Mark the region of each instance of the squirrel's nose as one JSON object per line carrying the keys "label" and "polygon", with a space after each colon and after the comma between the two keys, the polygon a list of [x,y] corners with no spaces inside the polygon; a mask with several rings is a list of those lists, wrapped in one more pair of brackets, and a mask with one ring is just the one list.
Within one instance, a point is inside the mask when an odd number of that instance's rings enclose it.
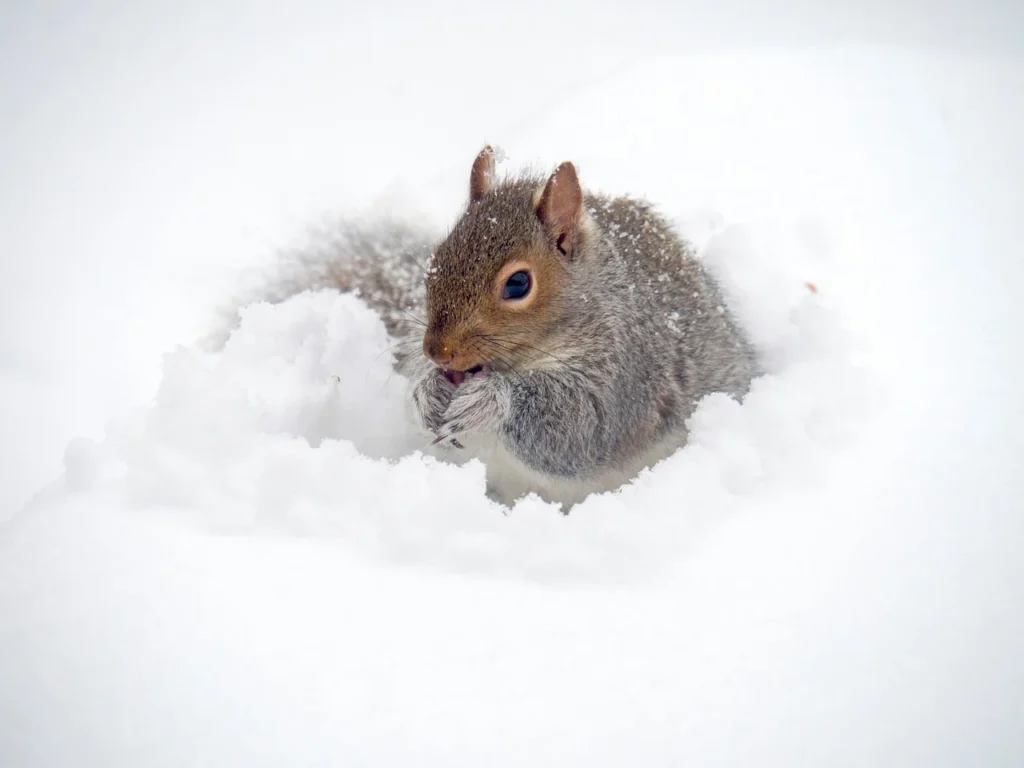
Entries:
{"label": "squirrel's nose", "polygon": [[445,367],[451,363],[454,358],[454,350],[448,345],[433,337],[426,337],[424,340],[424,354],[432,361],[439,366]]}

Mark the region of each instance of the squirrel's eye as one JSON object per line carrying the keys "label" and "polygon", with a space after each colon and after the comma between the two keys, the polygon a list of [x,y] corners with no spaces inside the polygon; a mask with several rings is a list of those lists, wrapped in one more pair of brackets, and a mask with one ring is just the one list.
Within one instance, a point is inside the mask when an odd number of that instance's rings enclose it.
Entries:
{"label": "squirrel's eye", "polygon": [[532,284],[530,273],[524,270],[513,273],[507,280],[504,286],[502,294],[503,300],[516,300],[524,298],[529,294]]}

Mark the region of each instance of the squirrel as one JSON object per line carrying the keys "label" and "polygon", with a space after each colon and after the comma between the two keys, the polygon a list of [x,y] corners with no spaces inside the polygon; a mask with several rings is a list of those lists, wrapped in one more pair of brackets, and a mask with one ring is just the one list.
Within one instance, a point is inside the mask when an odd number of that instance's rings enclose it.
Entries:
{"label": "squirrel", "polygon": [[475,452],[487,466],[489,489],[507,504],[530,492],[569,508],[593,492],[613,490],[686,443],[686,421],[706,394],[720,391],[741,400],[759,372],[757,353],[725,303],[721,290],[696,257],[696,249],[647,203],[628,197],[610,197],[583,192],[574,164],[565,161],[547,178],[526,174],[498,181],[494,149],[486,145],[471,166],[468,204],[450,232],[433,250],[425,280],[425,327],[422,333],[422,355],[407,355],[397,366],[411,381],[414,418],[437,442]]}
{"label": "squirrel", "polygon": [[756,351],[727,306],[719,286],[696,257],[696,252],[651,205],[628,196],[611,197],[583,192],[574,164],[565,161],[549,176],[525,174],[498,180],[494,148],[486,145],[471,165],[468,202],[456,223],[440,241],[396,220],[347,224],[297,252],[261,298],[275,303],[304,290],[330,288],[358,294],[382,319],[390,335],[398,339],[394,368],[410,382],[410,417],[441,450],[462,449],[461,456],[478,457],[486,464],[489,494],[506,505],[531,492],[568,510],[591,493],[616,489],[687,442],[686,422],[704,396],[717,391],[742,400],[760,369]]}

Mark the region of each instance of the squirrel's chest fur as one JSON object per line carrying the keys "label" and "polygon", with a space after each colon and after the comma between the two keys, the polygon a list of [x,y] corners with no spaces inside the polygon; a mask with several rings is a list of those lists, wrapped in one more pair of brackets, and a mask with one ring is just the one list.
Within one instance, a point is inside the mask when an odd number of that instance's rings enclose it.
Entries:
{"label": "squirrel's chest fur", "polygon": [[509,450],[500,440],[479,436],[466,439],[464,448],[486,465],[488,492],[502,503],[510,505],[527,494],[534,493],[546,501],[563,504],[565,511],[591,494],[615,490],[634,478],[644,469],[669,456],[685,442],[685,432],[680,434],[669,432],[656,441],[645,445],[642,452],[631,454],[624,463],[603,468],[592,473],[577,475],[555,475],[540,471]]}

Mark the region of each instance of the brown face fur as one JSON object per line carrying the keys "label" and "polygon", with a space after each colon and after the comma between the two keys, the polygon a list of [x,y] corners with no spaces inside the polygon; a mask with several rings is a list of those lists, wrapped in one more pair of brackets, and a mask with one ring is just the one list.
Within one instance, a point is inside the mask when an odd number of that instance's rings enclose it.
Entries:
{"label": "brown face fur", "polygon": [[[565,275],[565,266],[556,250],[544,242],[531,246],[515,248],[488,260],[488,270],[470,270],[468,275],[428,281],[427,299],[428,329],[424,338],[424,353],[438,364],[456,371],[464,371],[486,363],[497,369],[521,369],[539,356],[537,349],[552,330],[552,320],[560,309],[559,299]],[[521,269],[531,275],[531,289],[525,298],[517,300],[502,300],[502,292],[508,278]],[[464,290],[469,285],[476,285],[480,290]],[[474,284],[465,282],[471,276],[478,279]]]}
{"label": "brown face fur", "polygon": [[[465,371],[487,363],[498,370],[523,368],[545,357],[543,342],[557,326],[568,266],[578,232],[583,197],[573,165],[564,162],[547,181],[526,178],[495,184],[494,152],[486,146],[477,157],[471,169],[469,206],[446,239],[436,248],[427,280],[427,329],[423,342],[424,354],[437,364],[454,371]],[[520,270],[530,273],[530,291],[521,299],[503,299],[503,289],[509,277]]]}

